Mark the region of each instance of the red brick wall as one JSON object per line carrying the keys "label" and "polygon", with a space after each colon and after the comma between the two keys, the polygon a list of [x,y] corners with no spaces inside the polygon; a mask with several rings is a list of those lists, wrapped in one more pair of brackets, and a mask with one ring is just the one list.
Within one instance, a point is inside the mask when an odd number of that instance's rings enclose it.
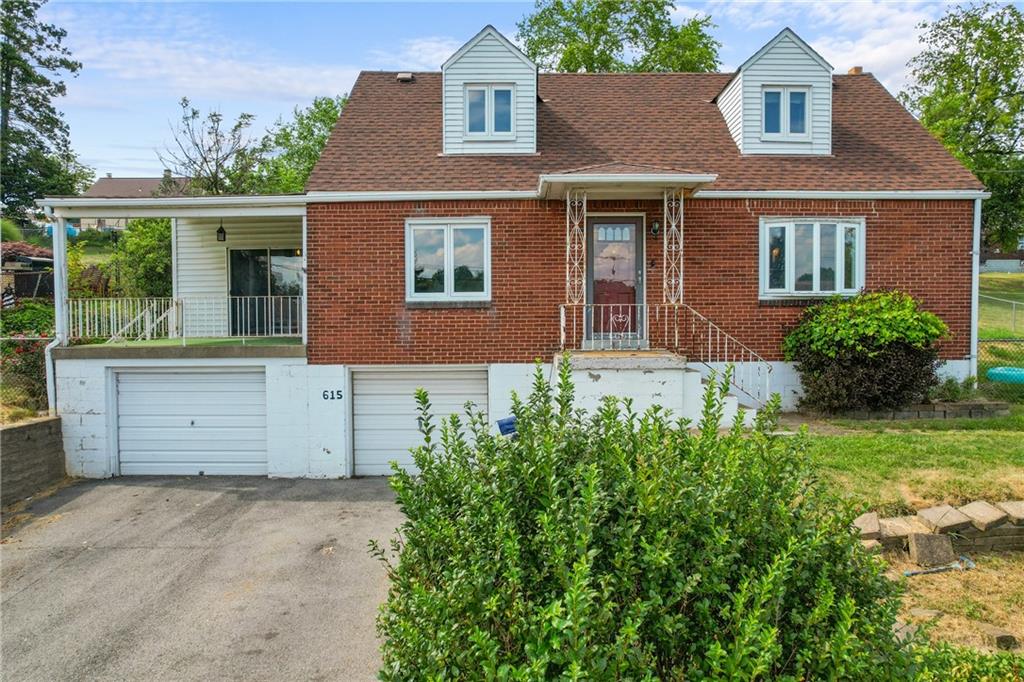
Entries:
{"label": "red brick wall", "polygon": [[[563,201],[403,202],[312,204],[308,207],[309,362],[316,364],[393,364],[519,362],[550,358],[559,348],[559,306],[565,299],[565,214]],[[768,359],[780,359],[779,346],[784,333],[800,315],[802,307],[758,302],[758,218],[762,215],[864,216],[867,220],[867,284],[870,289],[899,288],[921,298],[926,306],[944,318],[954,334],[943,350],[946,358],[964,358],[969,350],[972,201],[877,201],[873,202],[685,200],[684,283],[685,301]],[[409,216],[457,216],[490,215],[492,223],[492,304],[482,309],[418,309],[405,306],[404,221]],[[590,201],[590,212],[646,212],[647,302],[662,302],[662,241],[649,235],[651,221],[662,221],[660,201]]]}

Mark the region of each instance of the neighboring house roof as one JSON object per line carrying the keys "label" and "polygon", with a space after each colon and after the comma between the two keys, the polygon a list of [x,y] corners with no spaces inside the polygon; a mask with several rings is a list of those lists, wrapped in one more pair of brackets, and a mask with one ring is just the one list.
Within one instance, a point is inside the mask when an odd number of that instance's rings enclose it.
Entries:
{"label": "neighboring house roof", "polygon": [[188,184],[188,178],[180,177],[173,177],[167,178],[172,184],[173,191],[167,192],[161,192],[162,186],[165,181],[165,177],[112,177],[108,176],[97,179],[92,186],[80,196],[92,198],[145,198],[157,196],[173,196],[183,194]]}
{"label": "neighboring house roof", "polygon": [[395,72],[363,72],[308,182],[307,192],[387,191],[537,190],[539,175],[602,166],[608,174],[643,167],[719,175],[709,189],[759,191],[846,191],[983,190],[983,186],[869,74],[833,76],[832,155],[740,155],[714,99],[733,75],[728,73],[604,74],[538,74],[537,154],[505,155],[470,154],[442,155],[442,74],[418,72],[412,82],[397,82]]}
{"label": "neighboring house roof", "polygon": [[44,258],[53,259],[53,254],[52,250],[47,248],[33,245],[26,242],[16,241],[4,242],[0,246],[0,262],[6,263],[17,259],[21,257]]}

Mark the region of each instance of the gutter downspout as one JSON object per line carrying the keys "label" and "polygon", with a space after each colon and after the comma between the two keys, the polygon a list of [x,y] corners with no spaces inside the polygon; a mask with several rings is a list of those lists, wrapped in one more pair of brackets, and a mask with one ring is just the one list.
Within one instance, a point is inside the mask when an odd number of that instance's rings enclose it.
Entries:
{"label": "gutter downspout", "polygon": [[969,365],[969,376],[973,377],[976,387],[978,379],[978,335],[979,313],[979,285],[982,199],[978,198],[974,200],[972,259],[971,314],[971,331]]}
{"label": "gutter downspout", "polygon": [[[44,352],[47,374],[47,388],[48,412],[50,416],[57,416],[56,368],[51,351],[58,346],[65,345],[68,337],[66,308],[67,304],[66,238],[66,220],[59,216],[54,223],[53,231],[54,281],[55,325],[55,338],[45,347]],[[53,219],[53,210],[46,206],[44,214]]]}

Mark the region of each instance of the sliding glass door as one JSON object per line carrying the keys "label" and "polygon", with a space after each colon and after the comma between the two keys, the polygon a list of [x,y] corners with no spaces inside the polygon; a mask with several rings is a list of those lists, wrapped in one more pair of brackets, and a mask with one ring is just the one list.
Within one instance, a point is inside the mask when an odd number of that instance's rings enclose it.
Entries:
{"label": "sliding glass door", "polygon": [[231,249],[229,253],[229,291],[231,336],[254,336],[297,335],[301,333],[301,296],[302,292],[301,263],[301,249]]}

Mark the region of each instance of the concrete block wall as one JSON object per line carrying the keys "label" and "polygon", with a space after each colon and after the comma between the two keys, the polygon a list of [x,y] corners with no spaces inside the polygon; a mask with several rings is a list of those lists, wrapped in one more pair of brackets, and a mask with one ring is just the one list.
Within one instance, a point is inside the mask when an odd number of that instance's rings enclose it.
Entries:
{"label": "concrete block wall", "polygon": [[0,475],[2,482],[0,489],[0,506],[4,507],[47,488],[65,477],[61,422],[60,417],[50,417],[22,424],[16,424],[0,427]]}

